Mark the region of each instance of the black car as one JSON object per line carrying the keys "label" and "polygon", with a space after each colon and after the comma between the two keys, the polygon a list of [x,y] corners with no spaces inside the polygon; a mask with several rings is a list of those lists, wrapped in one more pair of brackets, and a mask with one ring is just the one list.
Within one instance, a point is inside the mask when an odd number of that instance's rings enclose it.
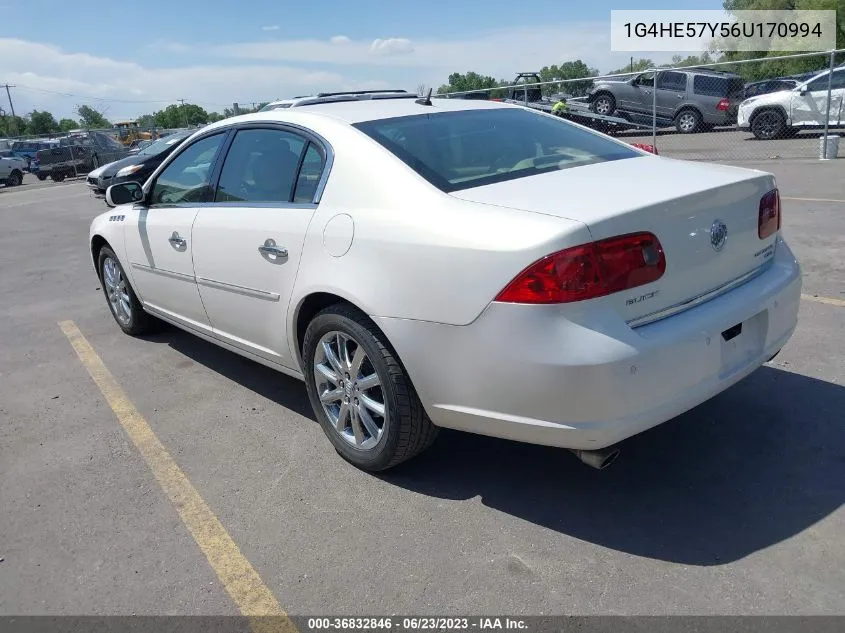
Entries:
{"label": "black car", "polygon": [[171,134],[154,142],[137,153],[117,161],[108,164],[88,174],[86,183],[96,197],[104,197],[106,189],[113,184],[130,181],[144,182],[155,170],[181,143],[181,142],[197,130],[190,130]]}
{"label": "black car", "polygon": [[745,85],[742,98],[744,100],[756,96],[784,90],[790,90],[798,86],[800,82],[796,79],[792,78],[778,78],[750,83]]}

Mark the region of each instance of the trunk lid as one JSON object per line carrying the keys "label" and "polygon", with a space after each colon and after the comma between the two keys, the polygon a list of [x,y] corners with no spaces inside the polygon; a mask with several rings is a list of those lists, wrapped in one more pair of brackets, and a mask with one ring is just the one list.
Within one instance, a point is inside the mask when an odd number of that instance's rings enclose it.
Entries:
{"label": "trunk lid", "polygon": [[[653,156],[634,158],[572,168],[455,192],[451,195],[469,201],[491,204],[561,217],[586,223],[594,240],[643,231],[651,232],[660,239],[666,258],[666,271],[658,281],[600,299],[608,302],[628,321],[646,320],[649,315],[684,303],[715,290],[756,270],[773,256],[777,233],[763,240],[758,237],[758,216],[761,197],[776,186],[773,175],[764,172],[719,165],[693,163]],[[727,228],[727,238],[719,249],[719,221]]]}

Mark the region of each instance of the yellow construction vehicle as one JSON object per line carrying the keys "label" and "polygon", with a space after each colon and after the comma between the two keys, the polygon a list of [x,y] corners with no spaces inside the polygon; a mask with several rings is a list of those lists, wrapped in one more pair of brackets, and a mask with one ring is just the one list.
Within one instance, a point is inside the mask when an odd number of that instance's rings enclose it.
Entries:
{"label": "yellow construction vehicle", "polygon": [[119,121],[114,123],[114,129],[116,130],[118,139],[123,145],[128,147],[134,142],[140,140],[149,140],[154,137],[150,132],[142,131],[135,120],[127,120],[125,121]]}

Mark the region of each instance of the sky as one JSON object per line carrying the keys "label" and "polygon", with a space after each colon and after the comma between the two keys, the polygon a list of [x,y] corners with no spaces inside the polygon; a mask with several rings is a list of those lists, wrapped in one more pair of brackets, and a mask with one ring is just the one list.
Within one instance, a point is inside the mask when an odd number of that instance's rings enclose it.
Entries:
{"label": "sky", "polygon": [[[550,0],[415,0],[307,0],[250,0],[246,2],[211,0],[157,0],[114,2],[27,0],[25,9],[0,0],[0,84],[10,83],[16,114],[27,114],[34,109],[51,111],[57,118],[74,116],[77,105],[90,104],[113,120],[137,117],[182,99],[217,112],[237,101],[243,105],[330,90],[397,88],[416,91],[421,84],[437,89],[452,72],[474,71],[504,79],[551,64],[578,59],[603,72],[625,65],[631,54],[610,51],[610,9],[721,9],[721,0],[656,0],[649,2]],[[672,54],[633,54],[667,62]],[[0,91],[0,107],[9,112],[5,91]]]}

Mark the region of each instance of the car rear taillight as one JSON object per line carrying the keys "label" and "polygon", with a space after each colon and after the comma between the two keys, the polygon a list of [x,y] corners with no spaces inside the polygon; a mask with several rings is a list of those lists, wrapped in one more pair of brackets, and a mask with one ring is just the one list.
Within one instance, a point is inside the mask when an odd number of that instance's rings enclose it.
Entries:
{"label": "car rear taillight", "polygon": [[722,98],[718,103],[716,106],[716,109],[722,111],[726,111],[729,109],[730,105],[730,101],[726,98]]}
{"label": "car rear taillight", "polygon": [[776,232],[781,229],[781,207],[779,193],[779,189],[773,189],[764,195],[760,201],[758,217],[758,235],[760,239],[766,239]]}
{"label": "car rear taillight", "polygon": [[632,146],[653,154],[658,155],[658,151],[654,145],[642,143],[631,143]]}
{"label": "car rear taillight", "polygon": [[497,302],[536,304],[552,304],[573,302],[604,296],[653,282],[660,278],[665,272],[666,262],[662,247],[657,237],[650,233],[635,233],[611,238],[566,249],[542,258],[520,273],[496,298]]}

